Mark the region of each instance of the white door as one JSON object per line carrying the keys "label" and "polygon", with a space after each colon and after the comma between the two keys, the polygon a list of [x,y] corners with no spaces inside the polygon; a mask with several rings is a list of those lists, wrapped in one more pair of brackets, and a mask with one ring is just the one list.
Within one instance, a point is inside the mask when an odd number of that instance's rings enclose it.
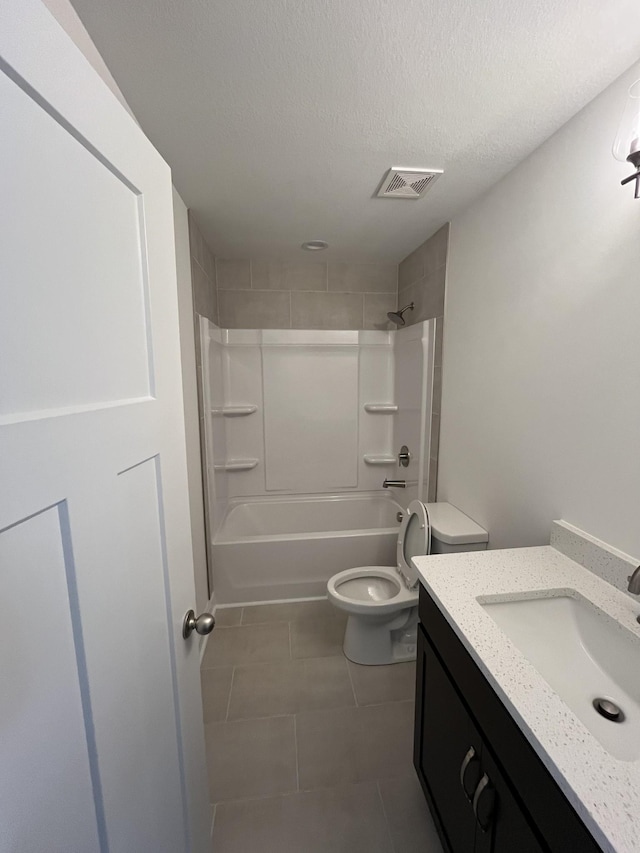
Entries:
{"label": "white door", "polygon": [[196,637],[183,641],[180,622],[194,599],[182,407],[170,169],[38,0],[1,0],[0,27],[0,853],[200,853],[207,849],[209,816]]}

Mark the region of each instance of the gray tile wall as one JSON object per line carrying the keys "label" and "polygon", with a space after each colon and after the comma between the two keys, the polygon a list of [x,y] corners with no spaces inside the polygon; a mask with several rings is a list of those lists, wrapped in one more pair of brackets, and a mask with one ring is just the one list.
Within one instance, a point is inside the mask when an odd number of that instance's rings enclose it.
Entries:
{"label": "gray tile wall", "polygon": [[283,328],[306,329],[392,329],[386,318],[387,312],[395,310],[397,297],[397,266],[392,264],[363,264],[330,262],[313,260],[287,261],[255,258],[247,259],[216,258],[217,292],[220,326],[224,328]]}
{"label": "gray tile wall", "polygon": [[190,209],[188,213],[189,226],[194,312],[206,317],[218,326],[218,300],[216,284],[216,267],[215,258],[204,240]]}
{"label": "gray tile wall", "polygon": [[415,308],[404,315],[408,325],[436,317],[436,335],[431,440],[428,481],[428,501],[435,501],[437,494],[437,482],[442,380],[442,351],[444,328],[444,308],[446,273],[449,232],[449,223],[447,223],[400,263],[398,274],[398,309],[412,302]]}
{"label": "gray tile wall", "polygon": [[431,237],[409,255],[400,263],[398,273],[398,307],[401,308],[412,302],[415,306],[414,311],[404,314],[408,325],[444,315],[444,306],[446,265],[449,231],[448,222]]}

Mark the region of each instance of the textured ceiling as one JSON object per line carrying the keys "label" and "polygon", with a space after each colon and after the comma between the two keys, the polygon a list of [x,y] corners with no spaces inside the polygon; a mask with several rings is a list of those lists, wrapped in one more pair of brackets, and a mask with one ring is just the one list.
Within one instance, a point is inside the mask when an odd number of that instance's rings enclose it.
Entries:
{"label": "textured ceiling", "polygon": [[[71,0],[147,135],[172,167],[175,184],[216,253],[228,256],[255,254],[301,254],[298,245],[308,239],[327,239],[332,258],[398,261],[461,208],[496,181],[640,57],[640,2],[629,0],[331,0]],[[421,201],[373,199],[381,178],[390,165],[445,168],[445,174]]]}

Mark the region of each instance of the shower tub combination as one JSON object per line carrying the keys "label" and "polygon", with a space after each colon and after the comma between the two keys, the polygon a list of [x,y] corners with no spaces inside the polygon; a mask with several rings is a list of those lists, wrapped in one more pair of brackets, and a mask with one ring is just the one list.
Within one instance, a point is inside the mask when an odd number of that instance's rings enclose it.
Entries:
{"label": "shower tub combination", "polygon": [[389,496],[355,494],[277,499],[272,497],[236,500],[232,502],[212,545],[212,558],[216,599],[219,605],[317,597],[326,595],[326,584],[331,576],[344,569],[369,565],[395,565],[397,536],[400,525],[397,515],[405,510]]}

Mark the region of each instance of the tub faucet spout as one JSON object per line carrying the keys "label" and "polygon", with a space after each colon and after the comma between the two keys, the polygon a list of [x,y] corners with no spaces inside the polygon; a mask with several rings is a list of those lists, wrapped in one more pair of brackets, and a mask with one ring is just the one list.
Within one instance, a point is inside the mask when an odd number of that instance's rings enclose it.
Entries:
{"label": "tub faucet spout", "polygon": [[393,480],[385,479],[383,483],[383,488],[387,488],[391,487],[398,488],[406,488],[406,480]]}

